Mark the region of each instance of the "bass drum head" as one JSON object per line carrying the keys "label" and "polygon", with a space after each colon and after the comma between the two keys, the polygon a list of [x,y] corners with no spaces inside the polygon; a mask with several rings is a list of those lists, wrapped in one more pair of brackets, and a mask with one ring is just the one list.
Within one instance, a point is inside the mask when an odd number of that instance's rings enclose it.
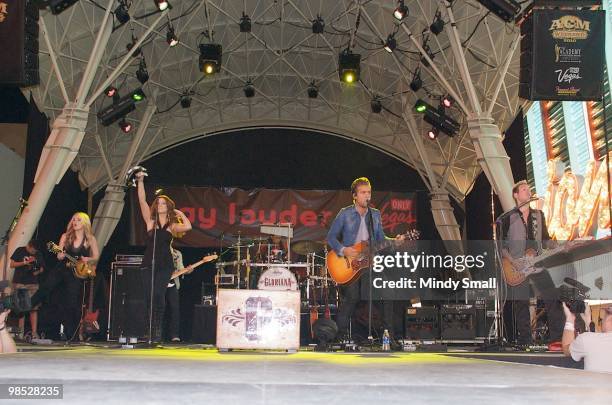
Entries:
{"label": "bass drum head", "polygon": [[270,268],[264,271],[261,275],[258,282],[258,289],[263,290],[275,290],[279,291],[288,290],[298,290],[298,285],[297,280],[294,274],[286,268],[280,267],[275,268]]}

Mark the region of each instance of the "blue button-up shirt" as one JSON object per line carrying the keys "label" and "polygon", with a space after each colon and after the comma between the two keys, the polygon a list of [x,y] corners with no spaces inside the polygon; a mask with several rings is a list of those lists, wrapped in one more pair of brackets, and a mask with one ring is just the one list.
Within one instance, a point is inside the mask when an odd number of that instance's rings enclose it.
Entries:
{"label": "blue button-up shirt", "polygon": [[[327,236],[327,242],[338,255],[343,256],[342,248],[352,246],[356,243],[360,242],[358,236],[361,236],[359,230],[363,219],[353,204],[340,210],[337,216],[334,220]],[[372,215],[373,229],[373,240],[377,242],[386,239],[382,226],[381,215],[380,211],[373,208],[369,208]],[[366,226],[366,231],[368,230],[367,221],[367,213],[363,222]],[[367,232],[366,239],[369,237],[369,232]]]}

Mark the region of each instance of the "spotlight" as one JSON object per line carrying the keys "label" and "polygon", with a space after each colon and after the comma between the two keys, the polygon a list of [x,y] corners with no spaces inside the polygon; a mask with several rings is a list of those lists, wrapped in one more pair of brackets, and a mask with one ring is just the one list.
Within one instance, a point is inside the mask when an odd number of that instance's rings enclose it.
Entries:
{"label": "spotlight", "polygon": [[136,73],[136,76],[138,80],[141,84],[145,84],[149,79],[149,75],[147,70],[146,65],[144,58],[143,57],[140,61],[139,67]]}
{"label": "spotlight", "polygon": [[129,95],[134,102],[138,102],[143,100],[146,96],[140,87],[132,92]]}
{"label": "spotlight", "polygon": [[246,98],[252,98],[255,94],[255,89],[251,81],[249,80],[248,80],[245,85],[243,89]]}
{"label": "spotlight", "polygon": [[384,45],[384,49],[388,52],[390,53],[394,51],[397,46],[397,42],[393,34],[389,34],[387,39]]}
{"label": "spotlight", "polygon": [[420,72],[421,71],[417,70],[414,75],[412,80],[409,86],[413,92],[416,92],[422,88],[422,80],[420,76]]}
{"label": "spotlight", "polygon": [[506,22],[510,22],[518,15],[521,10],[521,5],[513,0],[476,0],[481,4],[490,11]]}
{"label": "spotlight", "polygon": [[167,9],[170,5],[168,1],[166,0],[154,0],[156,5],[159,10],[159,11],[163,11]]}
{"label": "spotlight", "polygon": [[408,16],[409,11],[407,6],[405,5],[403,0],[399,0],[397,8],[395,9],[393,14],[396,19],[401,21],[402,20],[406,17]]}
{"label": "spotlight", "polygon": [[361,55],[352,53],[351,51],[347,49],[339,54],[339,77],[342,82],[350,84],[355,82],[359,80],[360,74],[360,63]]}
{"label": "spotlight", "polygon": [[77,2],[79,0],[49,0],[48,3],[52,13],[56,15],[59,14]]}
{"label": "spotlight", "polygon": [[430,30],[434,35],[438,35],[443,31],[445,23],[444,22],[441,16],[441,13],[438,11],[436,15],[434,20],[430,26]]}
{"label": "spotlight", "polygon": [[191,105],[191,97],[185,94],[186,95],[182,95],[180,101],[181,107],[185,109],[190,107]]}
{"label": "spotlight", "polygon": [[166,37],[167,42],[170,47],[172,47],[176,46],[179,42],[178,38],[175,33],[174,28],[170,25],[169,25]]}
{"label": "spotlight", "polygon": [[199,66],[201,71],[206,74],[209,75],[220,72],[222,60],[222,46],[219,44],[200,44],[200,49]]}
{"label": "spotlight", "polygon": [[453,102],[453,101],[452,97],[448,96],[445,96],[442,100],[442,104],[445,108],[449,108],[452,106]]}
{"label": "spotlight", "polygon": [[104,94],[108,97],[112,97],[117,93],[117,89],[113,86],[109,86],[104,90]]}
{"label": "spotlight", "polygon": [[240,32],[245,33],[251,32],[251,21],[250,17],[243,12],[242,16],[239,23],[240,28]]}
{"label": "spotlight", "polygon": [[318,14],[316,19],[312,21],[312,30],[313,34],[323,34],[325,25],[324,21],[320,15],[319,16]]}
{"label": "spotlight", "polygon": [[436,127],[432,127],[428,132],[428,138],[432,139],[430,140],[435,140],[438,136],[439,135],[439,131]]}
{"label": "spotlight", "polygon": [[139,88],[124,96],[119,98],[117,92],[113,97],[113,103],[98,112],[97,116],[103,126],[108,126],[122,118],[135,109],[136,102],[143,100],[146,94]]}
{"label": "spotlight", "polygon": [[132,125],[123,118],[119,123],[119,126],[123,133],[129,133],[132,129]]}
{"label": "spotlight", "polygon": [[414,107],[416,112],[420,113],[424,113],[427,109],[428,108],[428,104],[422,100],[420,99],[418,99]]}
{"label": "spotlight", "polygon": [[372,99],[371,104],[371,109],[372,113],[376,113],[377,114],[381,113],[382,109],[382,104],[380,98],[381,97],[376,96]]}
{"label": "spotlight", "polygon": [[118,21],[119,21],[120,25],[122,25],[126,23],[130,20],[130,16],[128,12],[128,8],[125,2],[126,1],[120,1],[120,2],[119,6],[115,9],[114,14]]}
{"label": "spotlight", "polygon": [[307,93],[309,98],[317,98],[318,96],[318,88],[313,80],[309,85],[307,89]]}

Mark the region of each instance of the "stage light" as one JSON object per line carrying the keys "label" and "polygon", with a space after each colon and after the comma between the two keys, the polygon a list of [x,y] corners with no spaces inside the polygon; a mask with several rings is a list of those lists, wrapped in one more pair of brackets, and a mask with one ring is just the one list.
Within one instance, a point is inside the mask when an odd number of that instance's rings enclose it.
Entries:
{"label": "stage light", "polygon": [[388,52],[390,53],[394,51],[397,46],[397,42],[393,34],[389,34],[387,39],[384,45],[384,49]]}
{"label": "stage light", "polygon": [[409,86],[413,92],[416,92],[422,88],[422,80],[420,76],[420,72],[421,71],[417,70],[414,75],[412,80]]}
{"label": "stage light", "polygon": [[159,10],[159,11],[163,11],[167,9],[170,5],[168,1],[166,0],[154,0],[156,5]]}
{"label": "stage light", "polygon": [[132,124],[128,122],[124,119],[123,119],[119,122],[119,126],[123,133],[129,133],[132,129]]}
{"label": "stage light", "polygon": [[361,55],[352,53],[351,51],[347,49],[339,54],[339,77],[342,82],[350,84],[355,82],[359,80],[360,74],[360,63]]}
{"label": "stage light", "polygon": [[399,0],[397,8],[395,9],[393,14],[396,19],[401,21],[402,20],[408,15],[409,11],[407,6],[405,5],[403,0]]}
{"label": "stage light", "polygon": [[115,9],[114,14],[118,21],[119,21],[120,25],[122,25],[126,23],[130,20],[130,16],[129,14],[127,5],[125,1],[120,1],[120,2],[119,6]]}
{"label": "stage light", "polygon": [[441,13],[438,11],[435,16],[434,20],[430,26],[430,30],[434,35],[438,35],[443,31],[445,23],[444,22],[441,16]]}
{"label": "stage light", "polygon": [[98,112],[97,116],[103,126],[108,126],[122,118],[135,109],[136,102],[143,100],[146,94],[139,88],[122,97],[119,97],[117,92],[113,97],[113,103]]}
{"label": "stage light", "polygon": [[483,6],[503,20],[507,22],[511,22],[521,11],[521,5],[513,0],[476,0]]}
{"label": "stage light", "polygon": [[52,14],[56,15],[59,14],[77,2],[79,0],[49,0],[48,3],[50,9],[52,13]]}
{"label": "stage light", "polygon": [[251,21],[250,17],[243,12],[242,16],[239,23],[240,28],[240,32],[245,33],[251,32]]}
{"label": "stage light", "polygon": [[434,140],[438,137],[439,131],[436,127],[432,127],[428,132],[428,138],[432,139],[430,140]]}
{"label": "stage light", "polygon": [[117,93],[117,89],[113,86],[109,86],[104,90],[104,94],[108,97],[112,97]]}
{"label": "stage light", "polygon": [[318,96],[318,88],[313,80],[309,85],[307,89],[307,93],[309,98],[317,98]]}
{"label": "stage light", "polygon": [[131,97],[133,101],[138,102],[143,100],[146,96],[142,90],[143,89],[139,88],[130,93],[130,97]]}
{"label": "stage light", "polygon": [[243,89],[246,98],[252,98],[255,94],[255,89],[251,81],[249,80],[248,80],[245,85]]}
{"label": "stage light", "polygon": [[175,33],[174,29],[170,24],[167,31],[166,40],[169,46],[172,47],[176,46],[179,42],[178,38]]}
{"label": "stage light", "polygon": [[428,104],[422,100],[420,99],[418,99],[414,107],[416,112],[420,113],[424,113],[427,109],[428,108]]}
{"label": "stage light", "polygon": [[445,108],[449,108],[452,106],[453,102],[453,101],[452,97],[448,96],[444,96],[442,100],[442,104]]}
{"label": "stage light", "polygon": [[200,44],[200,49],[199,66],[201,71],[206,74],[209,75],[220,72],[222,61],[222,46],[219,44]]}
{"label": "stage light", "polygon": [[372,99],[371,104],[371,109],[372,113],[376,113],[377,114],[381,113],[382,109],[382,104],[380,98],[381,97],[376,96]]}
{"label": "stage light", "polygon": [[191,97],[185,94],[186,95],[182,95],[180,101],[181,107],[185,109],[190,107],[191,105]]}
{"label": "stage light", "polygon": [[312,30],[313,34],[323,34],[325,25],[324,21],[320,15],[319,16],[318,14],[316,19],[312,21]]}
{"label": "stage light", "polygon": [[136,73],[136,76],[138,80],[141,84],[145,84],[149,79],[149,75],[147,70],[146,65],[144,58],[142,58],[139,63],[139,67]]}

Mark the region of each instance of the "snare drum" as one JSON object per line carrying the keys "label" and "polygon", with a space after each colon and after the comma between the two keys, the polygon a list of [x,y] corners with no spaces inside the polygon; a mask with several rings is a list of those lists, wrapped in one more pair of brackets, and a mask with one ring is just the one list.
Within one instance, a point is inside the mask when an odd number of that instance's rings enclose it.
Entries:
{"label": "snare drum", "polygon": [[258,283],[258,289],[265,290],[298,290],[298,285],[297,280],[294,274],[286,268],[282,267],[274,267],[266,270],[260,276]]}

